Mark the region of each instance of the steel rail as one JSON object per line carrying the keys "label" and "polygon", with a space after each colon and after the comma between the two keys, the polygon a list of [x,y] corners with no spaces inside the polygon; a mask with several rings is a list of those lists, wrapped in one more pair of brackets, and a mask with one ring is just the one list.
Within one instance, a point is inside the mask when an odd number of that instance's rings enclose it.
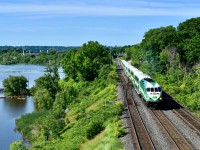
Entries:
{"label": "steel rail", "polygon": [[160,122],[167,132],[171,137],[174,142],[175,142],[179,149],[184,150],[191,150],[193,149],[191,145],[188,142],[179,132],[176,128],[171,122],[163,113],[161,110],[150,110]]}
{"label": "steel rail", "polygon": [[134,130],[135,131],[138,143],[137,145],[139,144],[139,147],[137,146],[137,149],[148,150],[155,150],[154,145],[150,137],[142,119],[134,102],[132,95],[132,85],[128,83],[129,84],[125,84],[126,82],[125,77],[121,74],[119,74],[122,85],[124,90],[124,94],[126,98],[126,103],[127,107],[130,117]]}
{"label": "steel rail", "polygon": [[[165,100],[165,104],[169,106],[176,115],[180,118],[194,130],[195,130],[195,131],[199,136],[200,134],[200,123],[199,119],[195,117],[188,112],[182,108],[177,106],[177,104],[173,102],[169,103],[168,104]],[[175,107],[172,106],[176,105],[175,106]]]}
{"label": "steel rail", "polygon": [[118,76],[120,80],[120,84],[123,90],[123,95],[125,102],[125,104],[124,104],[128,112],[128,116],[130,119],[131,126],[130,131],[133,139],[132,141],[134,148],[134,149],[139,150],[141,150],[141,145],[140,147],[139,141],[134,125],[133,120],[131,115],[130,106],[131,105],[128,105],[126,92],[127,88],[126,85],[125,80],[122,80],[125,78],[121,77],[124,75],[122,75],[122,71],[119,71],[118,69]]}

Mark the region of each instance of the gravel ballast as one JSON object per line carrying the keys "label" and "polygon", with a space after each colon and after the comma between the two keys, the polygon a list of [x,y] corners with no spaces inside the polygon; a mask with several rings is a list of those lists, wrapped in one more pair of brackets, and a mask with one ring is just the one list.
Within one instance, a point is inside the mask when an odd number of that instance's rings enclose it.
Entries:
{"label": "gravel ballast", "polygon": [[[128,111],[126,110],[124,110],[122,114],[122,116],[120,116],[120,120],[124,121],[123,122],[124,127],[127,133],[126,135],[120,138],[120,139],[124,144],[124,148],[127,150],[132,150],[134,149],[132,139],[133,141],[130,131],[130,119],[128,117]],[[117,87],[118,99],[119,100],[123,102],[123,104],[125,100],[124,99],[123,91],[121,85],[120,87],[120,82]]]}
{"label": "gravel ballast", "polygon": [[164,113],[173,124],[184,137],[184,138],[188,140],[191,145],[192,145],[194,149],[200,149],[200,137],[196,134],[197,133],[193,130],[185,123],[171,111],[169,109],[168,111],[164,111]]}

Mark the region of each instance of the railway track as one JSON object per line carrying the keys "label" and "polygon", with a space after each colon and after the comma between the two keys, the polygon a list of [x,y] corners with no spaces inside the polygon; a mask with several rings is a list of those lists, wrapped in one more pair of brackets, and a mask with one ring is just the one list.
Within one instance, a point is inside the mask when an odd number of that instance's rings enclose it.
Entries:
{"label": "railway track", "polygon": [[172,148],[177,150],[181,149],[182,150],[191,150],[193,149],[191,145],[179,132],[176,128],[171,122],[163,113],[161,110],[149,110],[152,116],[156,119],[160,126],[164,131],[163,135],[164,133],[168,138],[168,139],[170,142]]}
{"label": "railway track", "polygon": [[130,84],[126,84],[125,78],[124,78],[121,70],[119,68],[118,72],[119,78],[120,79],[122,88],[123,88],[124,94],[126,101],[125,105],[128,111],[128,114],[130,118],[131,122],[131,129],[133,140],[134,149],[141,150],[153,150],[155,149],[152,141],[151,140],[147,130],[142,120],[135,104],[132,95],[132,85]]}
{"label": "railway track", "polygon": [[164,101],[165,105],[166,105],[180,118],[198,134],[196,135],[199,135],[200,137],[200,120],[193,115],[181,106],[174,101],[172,100],[167,100],[169,101]]}
{"label": "railway track", "polygon": [[[158,109],[149,109],[149,112],[153,118],[154,118],[161,129],[162,129],[163,133],[170,143],[170,147],[174,150],[191,150],[195,149],[191,146],[192,144],[186,140],[171,122],[165,115],[162,110]],[[171,104],[165,104],[165,106],[171,107],[173,107],[169,105]],[[141,100],[144,105],[145,106],[146,106],[145,102],[142,100]],[[175,106],[180,108],[180,106],[177,105]],[[173,111],[175,111],[174,109]]]}

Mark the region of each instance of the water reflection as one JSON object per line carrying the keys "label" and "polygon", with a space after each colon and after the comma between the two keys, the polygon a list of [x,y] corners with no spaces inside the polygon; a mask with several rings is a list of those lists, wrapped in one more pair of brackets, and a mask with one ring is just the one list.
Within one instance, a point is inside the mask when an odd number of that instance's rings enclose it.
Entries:
{"label": "water reflection", "polygon": [[4,114],[5,114],[9,115],[7,117],[7,119],[15,118],[21,115],[22,114],[26,113],[26,108],[27,100],[11,99],[6,99],[5,101],[4,99],[2,106],[3,106],[5,111],[4,110]]}

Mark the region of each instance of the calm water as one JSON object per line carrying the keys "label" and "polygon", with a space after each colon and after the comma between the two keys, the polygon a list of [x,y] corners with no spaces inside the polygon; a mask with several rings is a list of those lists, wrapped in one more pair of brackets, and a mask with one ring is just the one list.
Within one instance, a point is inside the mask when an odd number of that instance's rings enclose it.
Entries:
{"label": "calm water", "polygon": [[[33,112],[35,109],[34,102],[32,98],[33,97],[28,97],[24,100],[8,100],[1,98],[0,99],[0,150],[8,150],[11,143],[14,141],[22,139],[22,136],[16,131],[15,130],[15,119],[19,117],[24,114]],[[43,75],[44,75],[44,71],[45,67],[44,66],[32,65],[0,65],[0,88],[2,88],[3,87],[2,82],[5,78],[9,77],[9,75],[16,76],[22,75],[26,77],[29,81],[28,87],[32,87],[34,84],[34,80]],[[60,76],[63,79],[64,75],[61,68],[59,68]],[[0,92],[0,96],[4,95]]]}
{"label": "calm water", "polygon": [[16,131],[15,130],[15,119],[19,117],[24,114],[32,112],[35,110],[34,103],[34,102],[31,97],[30,97],[25,100],[8,100],[0,99],[0,121],[1,119],[0,128],[0,150],[7,150],[9,149],[9,145],[14,141],[22,139],[22,136]]}

